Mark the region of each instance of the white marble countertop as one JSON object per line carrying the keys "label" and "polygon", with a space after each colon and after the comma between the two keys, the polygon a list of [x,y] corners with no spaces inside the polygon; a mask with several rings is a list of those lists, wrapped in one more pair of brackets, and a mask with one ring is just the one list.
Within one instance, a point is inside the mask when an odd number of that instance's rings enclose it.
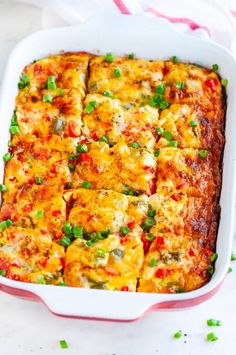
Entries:
{"label": "white marble countertop", "polygon": [[[38,355],[42,354],[51,355],[61,354],[64,350],[65,354],[100,355],[152,355],[156,354],[167,355],[172,353],[176,355],[197,355],[201,354],[218,355],[234,353],[236,348],[236,335],[235,331],[236,311],[236,262],[232,263],[233,272],[227,275],[225,282],[218,293],[208,301],[194,308],[188,310],[171,312],[155,312],[148,314],[142,319],[133,323],[114,323],[66,319],[56,317],[50,314],[42,304],[24,301],[0,292],[0,355],[26,355],[33,354]],[[41,10],[36,7],[8,0],[0,0],[0,79],[4,71],[4,66],[10,51],[20,38],[41,28]],[[206,326],[206,321],[210,318],[222,319],[222,326],[213,329]],[[207,333],[213,331],[220,337],[216,343],[208,343],[205,339]],[[180,329],[188,335],[178,340],[173,340],[172,335]],[[59,339],[66,339],[69,344],[69,349],[65,350],[60,349]],[[236,250],[236,242],[233,249]]]}

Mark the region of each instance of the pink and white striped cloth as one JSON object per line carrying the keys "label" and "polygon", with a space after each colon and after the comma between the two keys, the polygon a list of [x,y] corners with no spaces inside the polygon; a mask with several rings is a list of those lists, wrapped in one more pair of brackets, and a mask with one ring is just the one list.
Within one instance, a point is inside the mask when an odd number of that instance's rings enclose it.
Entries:
{"label": "pink and white striped cloth", "polygon": [[170,22],[180,30],[192,35],[213,40],[225,46],[236,54],[236,0],[86,0],[17,0],[27,2],[34,5],[43,7],[43,27],[45,28],[63,25],[70,25],[85,21],[86,19],[95,14],[102,13],[109,17],[109,14],[120,13],[126,15],[141,14],[145,16],[160,17],[165,19]]}

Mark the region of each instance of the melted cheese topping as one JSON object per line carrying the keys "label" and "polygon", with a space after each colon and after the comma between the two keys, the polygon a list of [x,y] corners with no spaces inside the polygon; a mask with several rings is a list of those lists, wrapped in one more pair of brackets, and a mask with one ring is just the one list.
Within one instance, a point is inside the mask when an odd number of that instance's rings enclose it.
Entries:
{"label": "melted cheese topping", "polygon": [[214,268],[213,256],[219,217],[219,199],[221,183],[221,159],[224,142],[224,124],[225,102],[220,79],[214,71],[191,64],[151,61],[147,60],[96,56],[85,53],[65,53],[39,60],[26,66],[21,77],[11,129],[13,134],[6,159],[3,192],[3,201],[0,211],[0,269],[11,279],[28,282],[54,284],[64,283],[68,286],[126,291],[172,293],[194,290],[208,281]]}

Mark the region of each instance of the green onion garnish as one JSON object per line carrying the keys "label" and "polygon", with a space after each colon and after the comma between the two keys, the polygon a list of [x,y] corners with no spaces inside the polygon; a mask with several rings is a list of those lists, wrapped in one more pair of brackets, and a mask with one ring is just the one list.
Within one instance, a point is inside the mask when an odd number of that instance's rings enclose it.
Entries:
{"label": "green onion garnish", "polygon": [[218,256],[218,255],[219,254],[215,253],[211,255],[213,256],[210,257],[211,262],[213,262],[217,260]]}
{"label": "green onion garnish", "polygon": [[160,84],[156,87],[156,92],[159,94],[164,94],[165,90],[166,90],[166,86],[162,83]]}
{"label": "green onion garnish", "polygon": [[86,181],[84,181],[81,186],[84,188],[89,189],[92,185],[90,182]]}
{"label": "green onion garnish", "polygon": [[108,138],[105,136],[101,136],[103,137],[100,137],[99,141],[102,142],[108,143]]}
{"label": "green onion garnish", "polygon": [[59,286],[67,286],[65,282],[59,282]]}
{"label": "green onion garnish", "polygon": [[6,276],[6,270],[2,269],[0,271],[0,276]]}
{"label": "green onion garnish", "polygon": [[157,157],[160,155],[160,149],[159,149],[155,151],[154,152],[154,156]]}
{"label": "green onion garnish", "polygon": [[228,269],[228,273],[231,273],[233,270],[230,266]]}
{"label": "green onion garnish", "polygon": [[213,319],[208,319],[207,321],[207,325],[210,326],[221,326],[222,324],[223,323],[219,320]]}
{"label": "green onion garnish", "polygon": [[94,108],[98,106],[98,102],[96,101],[91,101],[85,108],[86,113],[90,114],[93,113],[94,109]]}
{"label": "green onion garnish", "polygon": [[51,94],[47,93],[48,94],[44,94],[43,97],[43,102],[48,103],[52,103],[53,99],[53,96]]}
{"label": "green onion garnish", "polygon": [[216,71],[220,68],[219,67],[217,64],[213,64],[212,66],[212,70],[215,71]]}
{"label": "green onion garnish", "polygon": [[59,244],[65,247],[68,247],[71,243],[71,239],[69,237],[65,236],[63,237],[59,240]]}
{"label": "green onion garnish", "polygon": [[178,339],[182,337],[183,334],[181,330],[180,330],[174,334],[173,337],[174,339]]}
{"label": "green onion garnish", "polygon": [[13,226],[13,223],[11,219],[7,219],[6,222],[7,227],[11,226],[12,224]]}
{"label": "green onion garnish", "polygon": [[200,158],[206,158],[207,154],[207,151],[205,150],[200,150],[199,153]]}
{"label": "green onion garnish", "polygon": [[114,70],[114,76],[116,77],[120,77],[121,74],[119,69],[117,68],[115,69]]}
{"label": "green onion garnish", "polygon": [[231,261],[235,261],[236,259],[236,253],[232,253],[231,256]]}
{"label": "green onion garnish", "polygon": [[108,53],[104,56],[104,60],[107,62],[112,63],[113,62],[115,58],[114,57],[111,53]]}
{"label": "green onion garnish", "polygon": [[226,87],[228,84],[228,79],[223,78],[225,79],[223,79],[222,77],[221,82],[222,86]]}
{"label": "green onion garnish", "polygon": [[11,155],[10,152],[7,152],[3,157],[4,162],[6,162],[10,160],[11,159]]}
{"label": "green onion garnish", "polygon": [[50,76],[49,75],[48,80],[46,85],[47,89],[56,89],[57,87],[55,81],[55,76]]}
{"label": "green onion garnish", "polygon": [[38,185],[42,184],[43,181],[41,177],[35,177],[35,183]]}
{"label": "green onion garnish", "polygon": [[208,333],[206,339],[206,340],[210,342],[217,341],[218,339],[218,337],[214,334],[216,333],[210,332],[212,333]]}
{"label": "green onion garnish", "polygon": [[176,56],[172,56],[172,59],[173,63],[178,63],[179,61],[178,57]]}
{"label": "green onion garnish", "polygon": [[151,258],[150,265],[151,267],[155,267],[157,264],[157,260],[153,258],[152,260]]}
{"label": "green onion garnish", "polygon": [[136,149],[140,147],[140,145],[138,143],[134,142],[133,141],[130,145],[131,147]]}
{"label": "green onion garnish", "polygon": [[124,236],[125,236],[130,232],[130,228],[128,226],[124,226],[120,228],[120,233]]}
{"label": "green onion garnish", "polygon": [[99,248],[95,250],[97,251],[96,252],[97,256],[102,257],[100,258],[105,258],[106,254],[106,251],[104,249],[100,248]]}
{"label": "green onion garnish", "polygon": [[68,163],[68,165],[70,172],[73,172],[75,169],[75,165],[71,164],[73,163]]}
{"label": "green onion garnish", "polygon": [[164,129],[162,127],[158,127],[157,129],[157,133],[158,135],[162,135],[164,133]]}
{"label": "green onion garnish", "polygon": [[103,95],[106,97],[113,98],[113,95],[108,91],[104,91]]}
{"label": "green onion garnish", "polygon": [[83,152],[87,153],[88,151],[88,146],[86,144],[82,144],[78,143],[77,148],[77,152],[82,153]]}
{"label": "green onion garnish", "polygon": [[63,228],[63,232],[64,232],[66,236],[71,236],[73,231],[73,228],[70,222],[68,221],[67,220],[64,224]]}
{"label": "green onion garnish", "polygon": [[208,273],[211,275],[213,275],[214,271],[214,268],[211,264],[208,268]]}
{"label": "green onion garnish", "polygon": [[20,132],[20,130],[18,125],[11,125],[10,127],[10,131],[12,135],[19,134]]}
{"label": "green onion garnish", "polygon": [[147,215],[150,217],[154,217],[156,215],[156,211],[153,209],[149,209]]}
{"label": "green onion garnish", "polygon": [[173,140],[172,139],[172,135],[169,131],[165,131],[164,134],[165,139],[169,141]]}
{"label": "green onion garnish", "polygon": [[189,124],[191,127],[195,127],[199,125],[198,124],[195,120],[191,120],[189,123]]}
{"label": "green onion garnish", "polygon": [[176,82],[176,88],[181,89],[183,89],[185,85],[185,83],[183,82]]}
{"label": "green onion garnish", "polygon": [[23,74],[20,79],[20,82],[18,84],[18,88],[21,89],[29,85],[30,85],[30,81],[28,75],[24,74]]}
{"label": "green onion garnish", "polygon": [[146,233],[145,239],[148,241],[153,241],[155,237],[156,236],[152,233],[148,233],[147,235]]}
{"label": "green onion garnish", "polygon": [[134,59],[135,55],[134,53],[131,53],[128,55],[128,59]]}
{"label": "green onion garnish", "polygon": [[171,140],[169,144],[171,147],[177,148],[178,146],[178,142],[174,140]]}
{"label": "green onion garnish", "polygon": [[63,349],[67,349],[69,347],[67,341],[65,340],[60,340],[60,347]]}
{"label": "green onion garnish", "polygon": [[0,184],[0,192],[4,192],[7,191],[7,186],[3,184]]}
{"label": "green onion garnish", "polygon": [[74,226],[73,229],[73,234],[75,238],[81,238],[82,240],[83,236],[83,227],[81,226]]}
{"label": "green onion garnish", "polygon": [[68,157],[69,160],[74,160],[78,158],[78,155],[76,154],[70,154]]}
{"label": "green onion garnish", "polygon": [[44,214],[44,211],[40,210],[37,211],[37,216],[38,218],[42,218]]}
{"label": "green onion garnish", "polygon": [[154,218],[152,217],[147,217],[144,221],[142,225],[141,226],[143,230],[148,230],[153,226],[157,223],[156,222]]}

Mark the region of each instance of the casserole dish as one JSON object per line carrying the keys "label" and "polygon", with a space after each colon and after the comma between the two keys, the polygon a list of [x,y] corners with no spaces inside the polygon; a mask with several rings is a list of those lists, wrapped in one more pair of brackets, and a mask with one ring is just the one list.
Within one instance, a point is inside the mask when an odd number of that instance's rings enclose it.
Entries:
{"label": "casserole dish", "polygon": [[[9,137],[3,133],[8,131],[9,123],[6,118],[11,116],[17,91],[16,83],[24,66],[35,59],[41,58],[61,51],[84,51],[101,54],[111,52],[120,56],[132,52],[138,57],[150,59],[167,59],[175,54],[180,60],[199,64],[208,67],[217,62],[220,68],[219,72],[222,77],[229,78],[229,84],[227,88],[226,140],[224,156],[223,182],[220,203],[222,209],[217,241],[217,248],[218,258],[216,264],[216,271],[208,284],[197,290],[182,294],[155,294],[118,292],[29,284],[14,281],[1,277],[0,282],[0,288],[4,291],[27,298],[41,299],[53,313],[64,316],[115,320],[126,321],[137,319],[148,310],[156,308],[181,308],[197,304],[211,296],[217,289],[221,283],[227,271],[230,257],[233,228],[233,221],[235,182],[235,145],[234,140],[235,128],[233,122],[233,115],[236,109],[236,105],[233,101],[233,94],[234,86],[232,79],[236,73],[236,66],[234,60],[226,50],[210,42],[204,41],[187,36],[175,31],[172,26],[162,20],[150,19],[137,16],[131,17],[116,16],[106,19],[99,17],[91,19],[83,25],[40,32],[25,39],[17,46],[10,57],[3,82],[0,104],[2,134],[1,141],[1,154],[4,155]],[[94,35],[99,27],[100,31],[95,40]],[[1,172],[3,175],[3,165],[1,161]],[[65,302],[66,298],[70,302]]]}

